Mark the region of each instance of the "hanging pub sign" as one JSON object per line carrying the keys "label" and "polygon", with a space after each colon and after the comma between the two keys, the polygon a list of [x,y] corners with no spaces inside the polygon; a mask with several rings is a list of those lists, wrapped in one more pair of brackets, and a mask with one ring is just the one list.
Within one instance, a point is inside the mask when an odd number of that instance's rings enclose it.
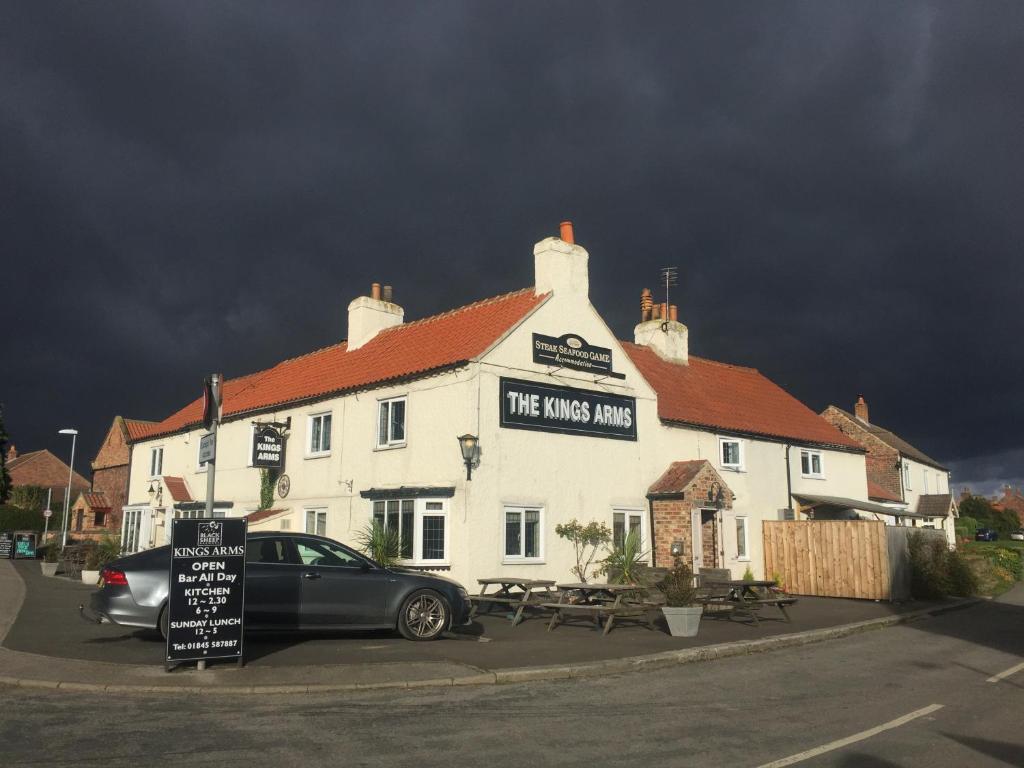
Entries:
{"label": "hanging pub sign", "polygon": [[252,456],[251,465],[258,468],[282,468],[284,461],[284,436],[276,426],[267,424],[256,424],[253,430]]}
{"label": "hanging pub sign", "polygon": [[500,382],[500,427],[637,441],[636,398],[593,391],[501,377]]}
{"label": "hanging pub sign", "polygon": [[612,349],[590,345],[579,335],[571,333],[556,337],[533,333],[533,363],[563,367],[619,378],[625,378],[624,374],[612,372]]}
{"label": "hanging pub sign", "polygon": [[246,519],[197,518],[172,520],[171,559],[168,604],[168,623],[166,657],[168,666],[183,661],[218,659],[235,659],[241,664],[243,645],[245,558],[247,523]]}

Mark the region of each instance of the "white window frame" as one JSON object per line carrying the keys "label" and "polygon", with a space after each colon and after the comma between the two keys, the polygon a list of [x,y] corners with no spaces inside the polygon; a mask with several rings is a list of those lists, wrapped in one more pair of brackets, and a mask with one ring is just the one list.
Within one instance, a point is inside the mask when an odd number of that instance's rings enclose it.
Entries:
{"label": "white window frame", "polygon": [[927,468],[922,468],[922,486],[921,493],[925,495],[929,494],[928,485],[928,472]]}
{"label": "white window frame", "polygon": [[[412,559],[403,558],[402,562],[409,565],[426,566],[446,566],[450,564],[450,520],[448,499],[444,497],[424,497],[409,499],[375,499],[370,502],[370,516],[371,524],[375,517],[375,504],[384,504],[384,513],[385,527],[387,523],[387,503],[393,501],[399,504],[399,520],[401,520],[401,502],[406,501],[413,501],[413,524]],[[423,556],[423,528],[424,518],[437,517],[444,519],[444,556],[439,559],[428,559]],[[435,505],[440,503],[440,509],[428,509],[428,504]]]}
{"label": "white window frame", "polygon": [[[408,441],[408,395],[378,399],[375,428],[375,445],[378,450],[383,450],[406,447]],[[391,434],[391,405],[400,401],[403,405],[403,435],[401,439],[394,439]],[[382,411],[387,407],[388,414],[386,422],[388,433],[382,441],[380,425]]]}
{"label": "white window frame", "polygon": [[[744,471],[745,459],[745,447],[743,439],[732,437],[718,437],[718,460],[720,468],[726,470],[740,472]],[[735,463],[726,463],[724,460],[724,446],[728,443],[735,443],[737,447],[738,461]]]}
{"label": "white window frame", "polygon": [[[801,471],[802,477],[810,479],[825,479],[824,456],[822,451],[813,449],[801,449],[800,453]],[[819,470],[816,474],[813,470],[813,457],[817,455]],[[808,462],[808,467],[811,471],[804,471],[804,458],[806,455]]]}
{"label": "white window frame", "polygon": [[[207,517],[205,509],[195,509],[185,510],[173,509],[173,519],[199,519]],[[225,509],[214,509],[212,513],[212,517],[218,519],[222,519],[226,517]]]}
{"label": "white window frame", "polygon": [[911,479],[912,473],[910,463],[904,458],[902,461],[904,484],[904,490],[912,490],[912,484]]}
{"label": "white window frame", "polygon": [[[303,510],[303,529],[306,534],[326,537],[327,533],[327,525],[328,511],[327,507],[305,507]],[[310,514],[312,513],[314,517],[314,528],[319,528],[321,521],[323,525],[323,534],[316,530],[310,531],[309,528]]]}
{"label": "white window frame", "polygon": [[[150,452],[150,469],[149,476],[151,480],[162,476],[162,469],[164,454],[164,445],[151,447]],[[157,455],[159,455],[159,462],[154,461]]]}
{"label": "white window frame", "polygon": [[615,547],[614,535],[615,517],[620,514],[625,515],[624,524],[624,538],[629,534],[630,528],[629,524],[631,516],[639,518],[640,524],[641,552],[643,553],[642,562],[648,562],[650,554],[647,548],[648,537],[647,526],[647,516],[644,509],[637,507],[612,507],[612,527],[613,535],[612,546]]}
{"label": "white window frame", "polygon": [[[502,533],[502,564],[541,564],[545,562],[545,523],[546,517],[544,505],[528,505],[506,504],[502,507],[501,525]],[[525,544],[526,511],[535,511],[539,513],[538,520],[538,551],[536,556],[528,557],[522,554],[516,555],[507,555],[507,517],[510,512],[518,512],[520,516],[520,543]],[[520,551],[525,551],[524,545]]]}
{"label": "white window frame", "polygon": [[[306,454],[306,458],[318,458],[328,456],[331,454],[333,423],[333,415],[332,411],[328,410],[308,414],[307,419]],[[327,449],[322,449],[314,450],[313,445],[314,423],[317,419],[322,419],[325,417],[330,417],[330,425],[325,434],[321,423],[321,431],[320,435],[321,439],[320,446],[324,443],[323,436],[327,434]]]}
{"label": "white window frame", "polygon": [[[742,515],[735,516],[737,540],[736,549],[737,554],[736,559],[741,562],[747,562],[751,561],[749,545],[750,543],[749,528],[749,516]],[[742,554],[740,552],[740,520],[743,523]]]}

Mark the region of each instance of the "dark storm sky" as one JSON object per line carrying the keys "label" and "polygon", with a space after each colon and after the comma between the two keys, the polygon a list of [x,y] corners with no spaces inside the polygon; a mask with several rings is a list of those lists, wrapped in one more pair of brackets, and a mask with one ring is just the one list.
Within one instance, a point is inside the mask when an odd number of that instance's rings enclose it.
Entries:
{"label": "dark storm sky", "polygon": [[161,419],[196,395],[206,371],[240,375],[344,338],[346,304],[375,280],[392,283],[409,319],[533,283],[532,245],[569,217],[591,257],[591,300],[621,337],[631,339],[641,287],[654,285],[661,265],[679,266],[678,304],[696,355],[757,367],[816,410],[867,395],[874,419],[954,467],[954,481],[989,491],[1001,480],[1024,480],[1022,311],[1024,3],[503,3],[5,2],[0,6],[0,227],[4,338],[0,390],[12,439],[23,450],[47,447],[66,457],[60,427],[79,427],[84,457],[91,458],[113,415]]}

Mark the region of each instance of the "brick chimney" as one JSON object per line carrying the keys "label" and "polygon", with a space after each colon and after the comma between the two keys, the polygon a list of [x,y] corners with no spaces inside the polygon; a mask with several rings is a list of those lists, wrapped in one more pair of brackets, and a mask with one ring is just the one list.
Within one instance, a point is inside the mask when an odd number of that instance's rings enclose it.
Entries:
{"label": "brick chimney", "polygon": [[636,344],[651,347],[662,359],[684,365],[688,364],[688,328],[677,320],[677,309],[676,305],[653,304],[650,290],[645,288],[641,294],[641,322],[634,328],[634,339]]}
{"label": "brick chimney", "polygon": [[6,461],[11,461],[18,457],[18,453],[14,444],[13,443],[8,446],[6,454]]}
{"label": "brick chimney", "polygon": [[869,418],[869,409],[863,395],[859,395],[854,407],[855,416],[865,423],[870,423]]}
{"label": "brick chimney", "polygon": [[391,301],[392,295],[391,286],[385,286],[383,298],[380,283],[372,283],[370,296],[361,296],[352,301],[348,307],[348,330],[347,347],[348,351],[354,351],[367,343],[381,331],[402,324],[404,320],[404,309]]}
{"label": "brick chimney", "polygon": [[567,221],[560,224],[560,237],[550,237],[540,241],[534,245],[535,267],[535,290],[538,295],[550,292],[563,295],[573,295],[588,299],[589,295],[588,252],[580,246],[575,244],[572,223]]}

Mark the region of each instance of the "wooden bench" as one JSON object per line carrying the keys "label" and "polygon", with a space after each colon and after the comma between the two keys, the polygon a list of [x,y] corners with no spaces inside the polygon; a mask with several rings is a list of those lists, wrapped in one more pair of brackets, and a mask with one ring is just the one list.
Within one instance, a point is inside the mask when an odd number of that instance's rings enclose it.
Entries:
{"label": "wooden bench", "polygon": [[618,605],[608,604],[577,604],[561,602],[563,603],[543,603],[539,606],[552,612],[552,617],[546,630],[551,631],[560,623],[566,623],[566,614],[581,614],[591,617],[599,627],[602,616],[605,621],[602,635],[606,636],[611,630],[613,625],[617,619],[633,619],[642,620],[650,629],[656,629],[651,613],[655,606],[645,603],[623,603]]}

